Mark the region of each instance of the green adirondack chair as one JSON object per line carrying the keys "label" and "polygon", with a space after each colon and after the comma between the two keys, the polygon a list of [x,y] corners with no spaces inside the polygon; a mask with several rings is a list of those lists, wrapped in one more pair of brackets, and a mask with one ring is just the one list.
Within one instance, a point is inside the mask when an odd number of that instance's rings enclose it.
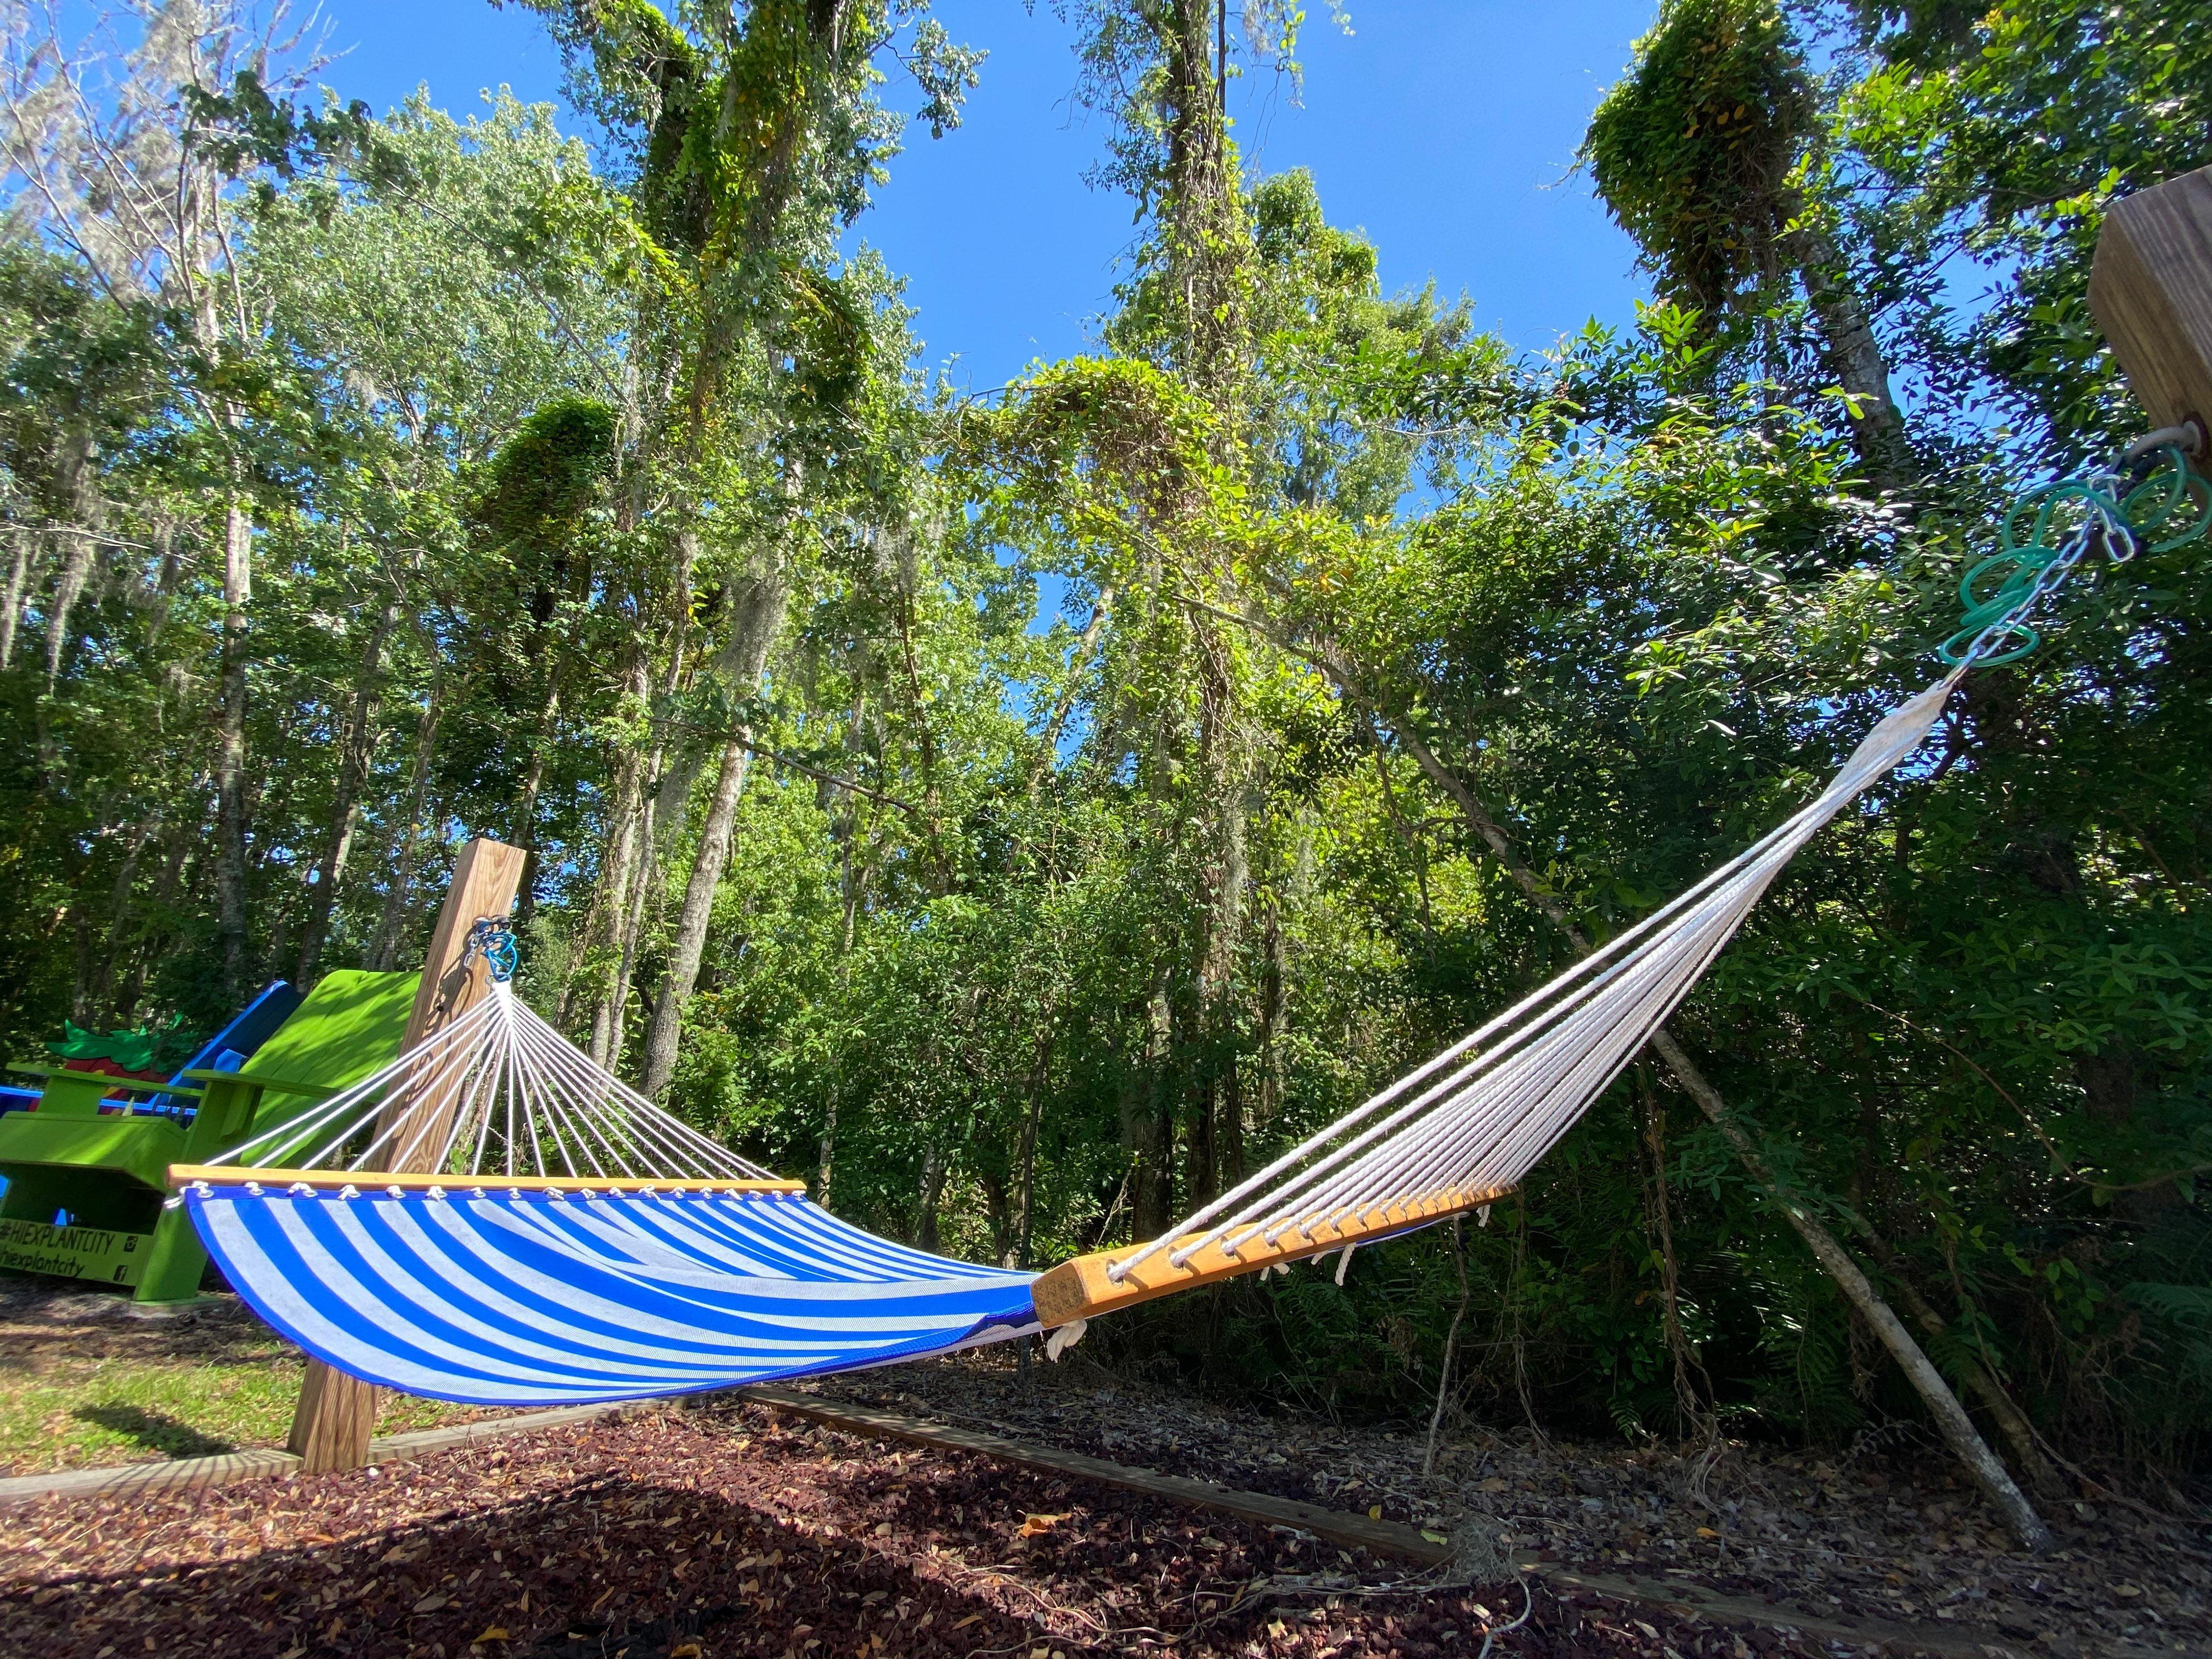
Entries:
{"label": "green adirondack chair", "polygon": [[[124,1084],[110,1076],[25,1064],[9,1069],[44,1074],[38,1109],[0,1115],[0,1174],[9,1183],[0,1197],[0,1267],[131,1289],[141,1304],[174,1303],[197,1296],[206,1255],[182,1209],[164,1211],[168,1166],[198,1162],[311,1108],[395,1059],[415,1000],[419,975],[339,970],[329,973],[276,1031],[235,1072],[193,1070],[177,1083]],[[102,1113],[100,1102],[119,1089],[136,1095],[193,1101],[198,1111],[187,1127],[173,1116]]]}

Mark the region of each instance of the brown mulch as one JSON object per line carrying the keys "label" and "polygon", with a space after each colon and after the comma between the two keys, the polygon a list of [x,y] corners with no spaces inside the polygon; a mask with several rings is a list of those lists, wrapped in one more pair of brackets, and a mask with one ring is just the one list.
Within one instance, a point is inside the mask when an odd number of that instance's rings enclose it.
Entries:
{"label": "brown mulch", "polygon": [[[1020,1471],[976,1455],[894,1449],[723,1400],[690,1410],[657,1409],[340,1476],[258,1481],[193,1497],[54,1500],[9,1512],[0,1533],[0,1651],[45,1659],[119,1659],[119,1656],[544,1656],[548,1659],[994,1659],[1169,1650],[1201,1659],[1358,1659],[1480,1653],[1486,1632],[1522,1611],[1520,1584],[1448,1588],[1393,1563],[1164,1502]],[[1497,1638],[1497,1653],[1727,1659],[1820,1650],[1772,1632],[1721,1630],[1651,1609],[1561,1600],[1537,1588],[1525,1624]]]}
{"label": "brown mulch", "polygon": [[822,1395],[1201,1479],[1451,1533],[1472,1517],[1493,1522],[1528,1555],[1597,1576],[1680,1578],[1809,1616],[1981,1628],[2026,1651],[2059,1656],[2147,1650],[2212,1654],[2212,1542],[2203,1522],[2158,1518],[2102,1494],[2041,1504],[2060,1547],[2042,1558],[2019,1553],[1943,1449],[1903,1425],[1826,1455],[1731,1443],[1709,1469],[1673,1446],[1582,1443],[1471,1427],[1444,1437],[1433,1475],[1422,1474],[1425,1433],[1337,1425],[1320,1419],[1237,1410],[1098,1369],[1077,1348],[1060,1362],[1018,1371],[1004,1353],[984,1351],[935,1363],[853,1373],[801,1385]]}

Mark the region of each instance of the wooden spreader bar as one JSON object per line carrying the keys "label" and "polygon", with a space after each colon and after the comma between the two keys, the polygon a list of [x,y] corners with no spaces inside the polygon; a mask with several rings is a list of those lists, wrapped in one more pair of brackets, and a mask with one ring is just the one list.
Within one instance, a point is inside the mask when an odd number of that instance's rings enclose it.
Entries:
{"label": "wooden spreader bar", "polygon": [[453,1175],[173,1164],[167,1169],[170,1185],[178,1188],[196,1182],[235,1185],[250,1181],[281,1189],[300,1183],[323,1190],[355,1187],[365,1194],[380,1193],[395,1187],[406,1190],[446,1189],[449,1194],[469,1194],[480,1188],[489,1194],[515,1189],[526,1192],[599,1192],[626,1194],[804,1194],[807,1184],[801,1181],[719,1179],[564,1177],[464,1174]]}
{"label": "wooden spreader bar", "polygon": [[1223,1247],[1249,1230],[1249,1224],[1239,1224],[1216,1243],[1193,1252],[1182,1267],[1172,1261],[1183,1245],[1155,1252],[1117,1283],[1108,1273],[1111,1265],[1133,1256],[1141,1246],[1130,1246],[1076,1258],[1049,1270],[1035,1282],[1031,1293],[1041,1324],[1050,1328],[1239,1274],[1254,1273],[1372,1240],[1493,1202],[1512,1190],[1510,1187],[1443,1188],[1369,1208],[1363,1221],[1349,1212],[1339,1212],[1340,1221],[1310,1220],[1310,1237],[1300,1224],[1285,1225],[1271,1248],[1264,1231],[1232,1255]]}

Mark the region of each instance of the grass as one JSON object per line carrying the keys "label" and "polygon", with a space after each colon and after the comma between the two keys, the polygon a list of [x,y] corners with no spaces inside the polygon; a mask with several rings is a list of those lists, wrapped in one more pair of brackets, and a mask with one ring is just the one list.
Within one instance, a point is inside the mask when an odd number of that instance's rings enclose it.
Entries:
{"label": "grass", "polygon": [[[0,1278],[0,1476],[207,1455],[242,1449],[283,1445],[304,1370],[300,1352],[231,1297],[210,1298],[189,1310],[156,1318],[133,1317],[123,1298],[27,1279]],[[387,1395],[379,1413],[378,1432],[389,1435],[499,1414],[485,1409]]]}

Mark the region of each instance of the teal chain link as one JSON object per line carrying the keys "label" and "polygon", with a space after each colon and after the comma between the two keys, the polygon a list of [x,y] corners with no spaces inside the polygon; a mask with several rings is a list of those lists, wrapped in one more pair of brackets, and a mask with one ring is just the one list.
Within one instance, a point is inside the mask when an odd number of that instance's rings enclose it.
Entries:
{"label": "teal chain link", "polygon": [[[2187,452],[2171,443],[2153,450],[2130,472],[2104,471],[2046,486],[2027,494],[2009,510],[2001,527],[2001,550],[1967,569],[1958,589],[1964,611],[1960,628],[1938,649],[1945,662],[1988,666],[2015,661],[2037,649],[2042,639],[2027,617],[2100,544],[2114,563],[2126,562],[2142,550],[2161,554],[2187,544],[2212,532],[2212,485],[2192,469]],[[2081,517],[2063,511],[2075,503]]]}
{"label": "teal chain link", "polygon": [[498,983],[508,982],[519,966],[518,944],[510,925],[505,919],[485,917],[475,921],[464,943],[463,963],[479,954],[485,960],[490,978]]}

